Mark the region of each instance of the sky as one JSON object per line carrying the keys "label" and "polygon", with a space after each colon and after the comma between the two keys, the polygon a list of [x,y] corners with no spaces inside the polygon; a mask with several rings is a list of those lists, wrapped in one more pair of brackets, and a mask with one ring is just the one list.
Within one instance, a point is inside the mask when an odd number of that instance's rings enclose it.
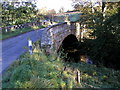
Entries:
{"label": "sky", "polygon": [[57,10],[55,11],[58,12],[59,12],[60,8],[64,7],[65,11],[70,10],[74,9],[73,8],[71,4],[72,4],[72,0],[38,0],[36,6],[37,4],[38,9],[43,8],[41,7],[46,7],[48,10],[53,9]]}

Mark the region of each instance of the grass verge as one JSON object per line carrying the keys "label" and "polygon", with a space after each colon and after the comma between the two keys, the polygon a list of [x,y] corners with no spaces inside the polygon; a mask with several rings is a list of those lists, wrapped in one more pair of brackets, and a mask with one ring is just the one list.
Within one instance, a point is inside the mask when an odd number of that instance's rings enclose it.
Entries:
{"label": "grass verge", "polygon": [[[10,66],[6,72],[4,73],[2,83],[2,88],[120,88],[120,71],[116,71],[112,69],[110,69],[103,67],[96,67],[96,65],[92,65],[80,62],[81,63],[66,63],[55,53],[52,54],[48,56],[46,56],[44,52],[41,50],[35,47],[34,52],[32,55],[29,55],[29,53],[25,53],[25,54],[20,56],[19,60],[16,61],[11,65]],[[79,84],[76,80],[76,70],[79,70],[80,74],[80,82]]]}
{"label": "grass verge", "polygon": [[0,40],[4,40],[12,37],[17,36],[24,33],[34,30],[40,29],[46,27],[44,26],[32,26],[34,27],[29,27],[18,29],[10,30],[12,31],[2,34],[0,34]]}

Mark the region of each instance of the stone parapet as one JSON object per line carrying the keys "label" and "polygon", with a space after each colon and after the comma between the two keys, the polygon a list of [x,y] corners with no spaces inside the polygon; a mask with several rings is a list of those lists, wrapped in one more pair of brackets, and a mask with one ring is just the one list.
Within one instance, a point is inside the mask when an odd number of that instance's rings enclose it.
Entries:
{"label": "stone parapet", "polygon": [[63,22],[65,23],[61,23],[50,26],[44,30],[42,35],[41,42],[41,46],[42,48],[46,48],[50,50],[54,50],[53,49],[57,51],[62,43],[62,42],[67,36],[71,34],[76,35],[76,22],[72,22],[68,24],[67,22]]}

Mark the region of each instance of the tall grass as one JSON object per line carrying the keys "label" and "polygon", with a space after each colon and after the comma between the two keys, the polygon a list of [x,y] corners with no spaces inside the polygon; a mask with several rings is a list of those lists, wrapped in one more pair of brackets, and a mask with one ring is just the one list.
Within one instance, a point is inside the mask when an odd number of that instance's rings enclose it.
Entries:
{"label": "tall grass", "polygon": [[[31,55],[28,53],[26,53],[20,56],[19,60],[15,61],[8,69],[3,75],[2,86],[2,88],[120,88],[120,71],[116,71],[112,69],[108,69],[103,67],[96,67],[96,65],[91,65],[80,62],[81,63],[73,63],[75,62],[68,63],[63,61],[65,60],[61,60],[61,58],[57,54],[53,52],[53,54],[49,55],[50,56],[45,55],[44,50],[38,49],[38,47],[33,50],[33,54]],[[80,81],[79,84],[76,80],[76,70],[79,70],[80,72]]]}

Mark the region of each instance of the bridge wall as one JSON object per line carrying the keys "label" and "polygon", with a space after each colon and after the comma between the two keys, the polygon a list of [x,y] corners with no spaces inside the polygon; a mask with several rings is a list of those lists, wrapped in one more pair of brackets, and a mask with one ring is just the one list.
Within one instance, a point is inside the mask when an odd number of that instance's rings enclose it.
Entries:
{"label": "bridge wall", "polygon": [[60,23],[49,27],[47,28],[46,29],[43,33],[42,35],[41,42],[41,47],[46,48],[50,50],[51,49],[55,49],[53,50],[57,51],[62,43],[62,42],[68,35],[72,34],[76,36],[77,38],[79,36],[79,32],[78,23],[74,22],[67,22],[69,23],[65,22],[64,23]]}

